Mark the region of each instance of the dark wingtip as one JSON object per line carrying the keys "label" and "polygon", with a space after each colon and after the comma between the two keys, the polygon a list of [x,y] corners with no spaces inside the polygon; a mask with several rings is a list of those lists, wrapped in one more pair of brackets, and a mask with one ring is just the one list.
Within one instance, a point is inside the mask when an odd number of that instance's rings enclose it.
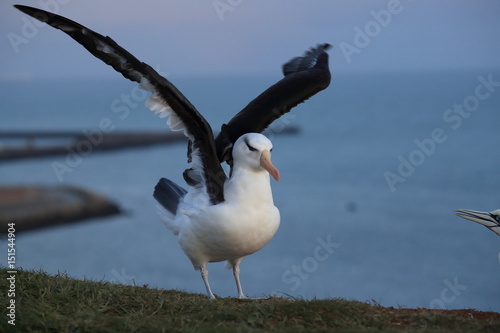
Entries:
{"label": "dark wingtip", "polygon": [[35,10],[33,9],[35,8],[22,5],[20,5],[16,4],[12,6],[19,10],[29,15]]}
{"label": "dark wingtip", "polygon": [[330,49],[334,47],[331,44],[327,43],[322,43],[324,44],[320,44],[317,46],[321,48],[325,51]]}
{"label": "dark wingtip", "polygon": [[[26,14],[36,18],[43,22],[46,22],[42,19],[47,15],[44,14],[48,13],[48,12],[35,8],[27,6],[21,5],[15,4],[17,5],[13,5],[15,8],[21,11]],[[42,14],[44,15],[37,15],[38,13]]]}
{"label": "dark wingtip", "polygon": [[[283,65],[282,70],[284,75],[287,76],[287,75],[309,69],[315,66],[319,61],[321,62],[320,58],[324,58],[328,59],[328,56],[325,51],[326,51],[332,47],[332,45],[328,43],[322,43],[324,44],[319,44],[315,47],[312,47],[303,54],[302,56],[296,57],[292,59]],[[322,62],[327,61],[326,59]]]}

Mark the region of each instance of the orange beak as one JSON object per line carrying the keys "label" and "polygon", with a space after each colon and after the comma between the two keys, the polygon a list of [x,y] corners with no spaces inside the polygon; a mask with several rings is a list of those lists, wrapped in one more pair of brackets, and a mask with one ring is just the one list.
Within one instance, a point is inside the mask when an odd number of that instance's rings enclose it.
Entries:
{"label": "orange beak", "polygon": [[272,165],[270,154],[268,150],[264,150],[261,155],[260,162],[261,166],[266,170],[268,171],[270,175],[272,175],[275,180],[279,182],[280,176],[280,174],[278,169],[274,167],[273,163]]}

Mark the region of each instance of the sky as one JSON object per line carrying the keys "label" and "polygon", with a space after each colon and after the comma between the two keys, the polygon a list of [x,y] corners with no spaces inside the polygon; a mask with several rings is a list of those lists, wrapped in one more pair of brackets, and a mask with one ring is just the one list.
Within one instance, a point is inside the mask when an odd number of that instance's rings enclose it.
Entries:
{"label": "sky", "polygon": [[68,36],[57,30],[39,23],[11,6],[17,3],[45,9],[69,18],[97,32],[111,37],[135,56],[163,73],[179,76],[208,75],[264,75],[279,74],[283,63],[319,43],[327,42],[333,45],[330,61],[332,71],[356,73],[370,71],[489,70],[500,69],[500,1],[493,0],[268,0],[61,0],[1,0],[0,8],[0,81],[28,81],[62,77],[83,78],[115,77],[115,73],[97,60]]}

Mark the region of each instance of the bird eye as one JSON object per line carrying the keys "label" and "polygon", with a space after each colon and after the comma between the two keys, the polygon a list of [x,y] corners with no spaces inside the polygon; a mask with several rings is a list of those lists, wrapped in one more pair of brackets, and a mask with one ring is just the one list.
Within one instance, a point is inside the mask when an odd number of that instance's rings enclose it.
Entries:
{"label": "bird eye", "polygon": [[258,150],[248,144],[247,142],[246,144],[247,146],[250,151],[256,151]]}
{"label": "bird eye", "polygon": [[500,223],[500,215],[494,214],[496,213],[490,213],[490,215],[489,213],[490,217],[499,223]]}

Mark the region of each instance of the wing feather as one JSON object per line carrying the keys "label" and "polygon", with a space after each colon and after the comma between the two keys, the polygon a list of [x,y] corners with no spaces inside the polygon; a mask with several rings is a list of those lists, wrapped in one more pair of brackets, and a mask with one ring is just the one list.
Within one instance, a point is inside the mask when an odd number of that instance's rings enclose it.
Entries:
{"label": "wing feather", "polygon": [[15,5],[15,7],[23,12],[64,32],[88,50],[93,55],[112,67],[126,78],[139,83],[141,88],[150,91],[152,94],[146,104],[161,117],[169,117],[167,122],[172,130],[183,130],[192,143],[193,168],[201,174],[211,203],[216,204],[224,200],[223,186],[226,176],[217,158],[212,129],[205,119],[179,90],[169,81],[156,72],[152,67],[140,61],[134,56],[109,37],[101,35],[76,22],[55,14],[27,6]]}
{"label": "wing feather", "polygon": [[324,43],[310,49],[303,56],[294,58],[282,66],[285,77],[270,87],[253,100],[227,123],[222,126],[221,131],[215,140],[219,162],[228,161],[230,165],[232,145],[239,137],[247,133],[254,132],[259,133],[263,131],[274,121],[296,106],[329,86],[331,78],[328,62],[328,56],[326,52],[332,45]]}

